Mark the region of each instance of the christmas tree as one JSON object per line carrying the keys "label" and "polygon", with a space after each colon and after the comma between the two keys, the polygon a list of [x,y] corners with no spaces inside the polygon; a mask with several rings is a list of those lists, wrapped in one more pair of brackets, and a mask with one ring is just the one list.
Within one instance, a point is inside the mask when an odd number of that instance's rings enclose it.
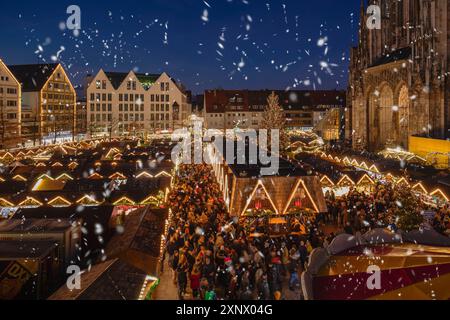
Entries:
{"label": "christmas tree", "polygon": [[397,224],[399,228],[406,232],[414,230],[418,230],[420,226],[423,222],[423,217],[420,210],[420,205],[419,200],[409,189],[403,189],[399,190],[397,198],[397,207],[395,213],[397,217]]}
{"label": "christmas tree", "polygon": [[283,108],[279,105],[279,97],[273,91],[267,100],[267,106],[263,115],[262,128],[268,130],[268,144],[269,150],[271,147],[271,130],[279,130],[280,134],[280,154],[284,155],[288,146],[289,142],[289,138],[285,127],[286,125],[286,120]]}

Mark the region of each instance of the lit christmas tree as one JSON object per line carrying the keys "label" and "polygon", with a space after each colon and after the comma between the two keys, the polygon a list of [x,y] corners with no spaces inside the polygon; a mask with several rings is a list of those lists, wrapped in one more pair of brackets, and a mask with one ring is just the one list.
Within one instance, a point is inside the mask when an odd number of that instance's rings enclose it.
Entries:
{"label": "lit christmas tree", "polygon": [[271,144],[271,134],[270,130],[280,130],[280,154],[284,156],[289,143],[289,139],[286,128],[286,120],[283,108],[279,105],[279,97],[273,91],[267,100],[267,106],[263,115],[262,128],[268,130],[268,146],[270,150]]}
{"label": "lit christmas tree", "polygon": [[414,230],[418,230],[420,226],[423,222],[423,217],[420,210],[420,206],[419,199],[407,189],[403,189],[399,191],[397,201],[397,208],[395,212],[397,219],[397,224],[399,228],[406,232]]}

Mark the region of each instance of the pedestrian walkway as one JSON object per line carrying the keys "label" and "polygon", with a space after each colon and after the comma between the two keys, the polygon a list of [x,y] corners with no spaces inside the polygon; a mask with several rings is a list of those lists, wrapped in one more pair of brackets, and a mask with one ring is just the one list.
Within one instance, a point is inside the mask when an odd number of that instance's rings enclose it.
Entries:
{"label": "pedestrian walkway", "polygon": [[[160,278],[160,283],[153,295],[153,300],[165,300],[174,301],[178,300],[178,291],[177,286],[173,283],[172,272],[168,265],[167,261],[165,261],[164,268],[164,272],[161,273]],[[289,277],[283,277],[283,300],[302,300],[302,295],[301,290],[298,289],[294,291],[288,290],[289,284]],[[189,293],[185,296],[189,297]]]}
{"label": "pedestrian walkway", "polygon": [[173,282],[172,272],[166,260],[164,263],[164,272],[161,273],[160,278],[160,283],[156,289],[153,296],[153,300],[178,300],[177,286]]}

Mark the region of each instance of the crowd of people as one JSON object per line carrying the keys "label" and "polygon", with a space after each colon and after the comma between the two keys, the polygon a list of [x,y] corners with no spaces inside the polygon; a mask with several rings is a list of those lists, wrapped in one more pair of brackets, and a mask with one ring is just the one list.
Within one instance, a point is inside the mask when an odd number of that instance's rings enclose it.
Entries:
{"label": "crowd of people", "polygon": [[[370,229],[379,228],[388,228],[395,232],[398,230],[397,217],[398,209],[405,205],[402,201],[411,200],[407,198],[417,197],[410,192],[399,186],[378,183],[374,186],[371,192],[358,191],[358,188],[352,188],[347,195],[337,198],[335,197],[333,192],[326,193],[326,199],[329,210],[327,214],[322,215],[318,218],[319,222],[335,224],[346,232],[353,234],[356,232],[364,233]],[[426,211],[431,211],[436,212],[434,220],[429,223],[439,232],[443,234],[450,229],[450,214],[449,207],[445,206],[438,208],[434,208],[419,199],[415,202],[417,214]]]}
{"label": "crowd of people", "polygon": [[[165,255],[173,276],[173,282],[177,285],[179,299],[226,300],[261,300],[286,299],[297,294],[296,299],[301,298],[300,277],[305,268],[309,255],[315,247],[326,247],[336,235],[331,232],[327,235],[321,231],[323,225],[332,225],[337,230],[352,234],[358,232],[363,233],[374,228],[391,228],[394,232],[398,229],[395,212],[399,205],[399,189],[389,185],[377,184],[370,193],[360,192],[354,187],[346,196],[337,198],[332,192],[327,193],[328,213],[318,215],[313,222],[303,223],[301,235],[289,235],[273,237],[264,232],[257,237],[252,237],[243,223],[236,218],[229,215],[219,186],[212,171],[212,167],[207,165],[182,165],[179,169],[174,187],[169,197],[168,202],[173,214],[168,234]],[[449,207],[439,209],[432,224],[440,232],[450,229],[449,214]]]}
{"label": "crowd of people", "polygon": [[229,216],[219,186],[216,181],[211,167],[206,165],[180,166],[174,189],[169,198],[169,204],[172,210],[173,218],[169,229],[165,253],[168,257],[168,264],[173,273],[173,281],[177,284],[179,299],[228,300],[268,300],[285,299],[289,295],[297,294],[297,299],[301,298],[300,275],[314,246],[321,246],[323,240],[314,224],[312,224],[307,236],[303,237],[290,236],[275,238],[265,235],[255,238],[249,236],[237,219]]}

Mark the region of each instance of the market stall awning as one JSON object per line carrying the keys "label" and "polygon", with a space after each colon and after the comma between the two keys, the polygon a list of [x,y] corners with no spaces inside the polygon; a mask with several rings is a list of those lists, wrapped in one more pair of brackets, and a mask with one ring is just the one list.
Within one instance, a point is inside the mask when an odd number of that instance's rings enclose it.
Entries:
{"label": "market stall awning", "polygon": [[[313,278],[314,300],[365,300],[369,299],[378,300],[400,299],[405,300],[420,300],[427,299],[448,300],[450,296],[449,284],[450,280],[450,248],[446,247],[441,248],[414,244],[387,244],[389,245],[361,246],[347,250],[342,253],[332,256],[329,260],[319,271],[318,275]],[[373,272],[369,270],[375,266],[380,269],[381,288],[370,289],[367,283]]]}

